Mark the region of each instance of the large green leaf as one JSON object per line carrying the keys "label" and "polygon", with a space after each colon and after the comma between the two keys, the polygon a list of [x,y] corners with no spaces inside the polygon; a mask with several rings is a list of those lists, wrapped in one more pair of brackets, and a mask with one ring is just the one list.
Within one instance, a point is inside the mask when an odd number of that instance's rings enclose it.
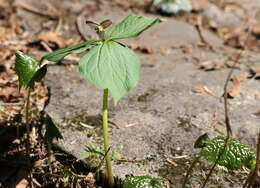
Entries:
{"label": "large green leaf", "polygon": [[19,85],[20,89],[22,87],[28,88],[29,87],[33,87],[35,81],[40,81],[41,78],[44,77],[44,76],[46,72],[46,67],[41,69],[41,67],[39,67],[39,62],[38,62],[33,58],[19,51],[18,51],[14,54],[16,55],[15,70],[18,76],[19,81]]}
{"label": "large green leaf", "polygon": [[104,89],[108,88],[112,95],[114,99],[115,103],[121,98],[127,94],[129,90],[137,85],[139,79],[139,75],[140,63],[139,58],[135,55],[133,51],[126,47],[116,42],[112,41],[107,41],[93,48],[86,54],[83,57],[79,62],[80,72],[87,81],[99,88]]}
{"label": "large green leaf", "polygon": [[44,120],[45,125],[46,127],[46,131],[44,137],[47,142],[52,143],[53,140],[55,139],[59,140],[57,139],[63,139],[62,135],[61,134],[55,121],[47,114],[46,115],[46,116]]}
{"label": "large green leaf", "polygon": [[161,22],[161,20],[157,18],[151,18],[142,16],[130,15],[123,20],[123,21],[116,25],[112,26],[108,28],[107,29],[105,33],[105,38],[108,40],[116,40],[120,39],[136,37],[137,36],[150,27],[155,24]]}
{"label": "large green leaf", "polygon": [[64,57],[72,53],[80,53],[84,51],[94,45],[99,43],[99,40],[88,40],[90,41],[83,42],[73,46],[67,48],[63,48],[50,53],[45,54],[41,59],[40,63],[41,62],[43,62],[45,60],[54,61],[52,62],[57,62],[61,61]]}

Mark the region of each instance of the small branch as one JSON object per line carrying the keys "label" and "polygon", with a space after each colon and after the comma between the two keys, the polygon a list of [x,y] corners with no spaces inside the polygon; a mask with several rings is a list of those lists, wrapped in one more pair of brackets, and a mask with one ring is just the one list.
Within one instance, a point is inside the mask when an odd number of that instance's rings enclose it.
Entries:
{"label": "small branch", "polygon": [[208,43],[206,39],[204,37],[202,33],[201,28],[197,23],[195,26],[196,31],[197,30],[201,43],[205,45],[207,47],[212,51],[215,52],[215,50],[212,45]]}
{"label": "small branch", "polygon": [[226,133],[227,135],[225,141],[223,149],[222,149],[218,155],[205,180],[201,188],[204,188],[206,185],[218,162],[222,156],[225,152],[227,147],[229,138],[232,136],[232,132],[230,120],[229,116],[228,101],[228,95],[227,88],[229,80],[230,80],[235,67],[239,60],[241,56],[242,50],[236,57],[234,61],[234,63],[227,77],[226,81],[224,85],[224,105],[225,115]]}

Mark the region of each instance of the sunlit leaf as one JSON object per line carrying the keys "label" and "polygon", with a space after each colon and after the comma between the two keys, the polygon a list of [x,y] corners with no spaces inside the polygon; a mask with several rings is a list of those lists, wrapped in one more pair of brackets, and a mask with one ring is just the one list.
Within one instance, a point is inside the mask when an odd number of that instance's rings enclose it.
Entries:
{"label": "sunlit leaf", "polygon": [[157,23],[161,22],[161,20],[157,18],[151,18],[143,16],[130,15],[123,20],[123,21],[116,25],[108,27],[105,33],[105,38],[108,40],[115,40],[127,38],[131,38],[136,37],[153,25]]}
{"label": "sunlit leaf", "polygon": [[112,41],[108,41],[91,49],[87,54],[83,56],[79,63],[80,68],[80,72],[84,78],[92,84],[101,89],[105,89],[108,88],[111,93],[113,97],[115,102],[127,94],[129,90],[137,85],[139,79],[139,75],[140,63],[139,58],[135,55],[133,51],[126,47],[116,42]]}
{"label": "sunlit leaf", "polygon": [[67,48],[63,48],[50,53],[45,54],[42,58],[40,62],[43,62],[45,60],[53,61],[54,62],[58,62],[62,60],[63,58],[72,53],[79,53],[83,52],[87,49],[94,45],[98,44],[99,42],[99,40],[88,40],[90,41],[83,42],[73,46]]}
{"label": "sunlit leaf", "polygon": [[29,88],[27,87],[32,87],[33,81],[32,83],[32,79],[39,68],[39,63],[33,58],[19,51],[18,51],[14,54],[16,55],[15,70],[18,76],[19,82],[19,88],[24,87]]}

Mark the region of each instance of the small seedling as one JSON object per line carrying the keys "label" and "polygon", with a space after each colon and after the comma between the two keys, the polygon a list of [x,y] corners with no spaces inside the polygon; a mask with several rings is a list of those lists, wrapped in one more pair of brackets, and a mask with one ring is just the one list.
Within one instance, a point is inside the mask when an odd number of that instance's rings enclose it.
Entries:
{"label": "small seedling", "polygon": [[27,96],[25,110],[25,119],[27,138],[27,142],[26,151],[28,156],[29,156],[29,152],[30,134],[30,124],[29,120],[30,102],[30,95],[32,90],[33,90],[35,83],[41,81],[42,79],[45,75],[47,71],[47,66],[45,65],[41,66],[41,64],[33,58],[19,51],[17,51],[15,55],[16,55],[15,69],[17,76],[18,74],[19,86],[19,90],[23,87],[27,89]]}
{"label": "small seedling", "polygon": [[[248,168],[252,170],[255,168],[256,162],[256,156],[254,151],[246,145],[245,145],[241,143],[237,140],[236,139],[230,138],[227,145],[227,148],[217,163],[220,166],[226,167],[227,169],[234,170],[242,168],[243,166]],[[201,148],[201,150],[199,156],[211,163],[215,162],[218,155],[223,148],[225,140],[225,137],[221,136],[218,136],[212,139],[209,138],[207,134],[203,134],[205,135],[200,136],[196,142],[195,143],[195,148]]]}
{"label": "small seedling", "polygon": [[[19,89],[23,87],[27,89],[27,97],[25,111],[25,120],[27,136],[27,140],[26,151],[29,158],[30,150],[29,152],[30,144],[30,131],[31,129],[29,120],[30,102],[30,94],[31,92],[34,88],[35,82],[39,82],[43,79],[46,74],[47,70],[47,64],[43,65],[33,58],[19,51],[16,52],[16,57],[15,70],[18,76],[19,84]],[[48,157],[48,161],[50,167],[51,161],[51,146],[54,139],[58,139],[63,137],[62,136],[58,129],[57,125],[51,117],[47,114],[45,114],[45,117],[44,122],[46,126],[46,129],[44,137],[47,143]],[[33,132],[35,135],[35,130]]]}
{"label": "small seedling", "polygon": [[202,158],[211,163],[218,165],[220,169],[231,170],[237,170],[245,167],[252,171],[256,168],[256,155],[254,151],[248,146],[239,142],[239,141],[233,138],[229,138],[226,144],[226,137],[222,136],[217,136],[212,139],[211,140],[206,132],[198,138],[195,143],[193,147],[201,149],[198,156],[195,158],[187,172],[187,173],[184,179],[182,187],[185,188],[189,176],[196,163]]}
{"label": "small seedling", "polygon": [[[118,41],[123,39],[136,37],[153,25],[160,22],[160,20],[155,18],[149,18],[142,16],[130,15],[117,25],[111,25],[111,21],[106,20],[98,24],[88,20],[86,23],[92,26],[94,26],[99,38],[98,40],[90,40],[68,48],[58,50],[55,52],[47,54],[41,58],[41,62],[45,60],[58,62],[71,53],[77,53],[85,51],[86,49],[90,49],[82,58],[79,62],[79,66],[80,74],[89,82],[93,85],[103,90],[103,107],[102,111],[103,123],[104,152],[106,154],[110,147],[108,140],[108,96],[110,92],[114,100],[115,104],[133,88],[137,85],[139,78],[140,61],[133,51]],[[111,156],[109,151],[105,157],[106,163],[106,171],[109,187],[114,187],[114,180],[112,171]]]}

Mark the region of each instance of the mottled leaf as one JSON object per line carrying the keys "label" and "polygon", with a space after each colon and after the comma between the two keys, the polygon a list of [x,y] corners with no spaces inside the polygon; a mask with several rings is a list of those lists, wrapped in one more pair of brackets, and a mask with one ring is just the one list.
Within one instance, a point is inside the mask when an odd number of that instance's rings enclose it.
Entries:
{"label": "mottled leaf", "polygon": [[[250,168],[250,169],[255,168],[255,164],[256,160],[255,152],[249,147],[248,146],[241,143],[237,140],[232,138],[230,138],[228,142],[227,147],[217,164],[221,166],[223,166],[229,169],[239,169],[243,166]],[[225,141],[226,138],[222,136],[218,136],[212,139],[211,139],[207,136],[204,134],[197,140],[195,146],[199,147],[201,148],[200,155],[202,157],[211,163],[213,163],[216,161],[217,157],[223,149]]]}

